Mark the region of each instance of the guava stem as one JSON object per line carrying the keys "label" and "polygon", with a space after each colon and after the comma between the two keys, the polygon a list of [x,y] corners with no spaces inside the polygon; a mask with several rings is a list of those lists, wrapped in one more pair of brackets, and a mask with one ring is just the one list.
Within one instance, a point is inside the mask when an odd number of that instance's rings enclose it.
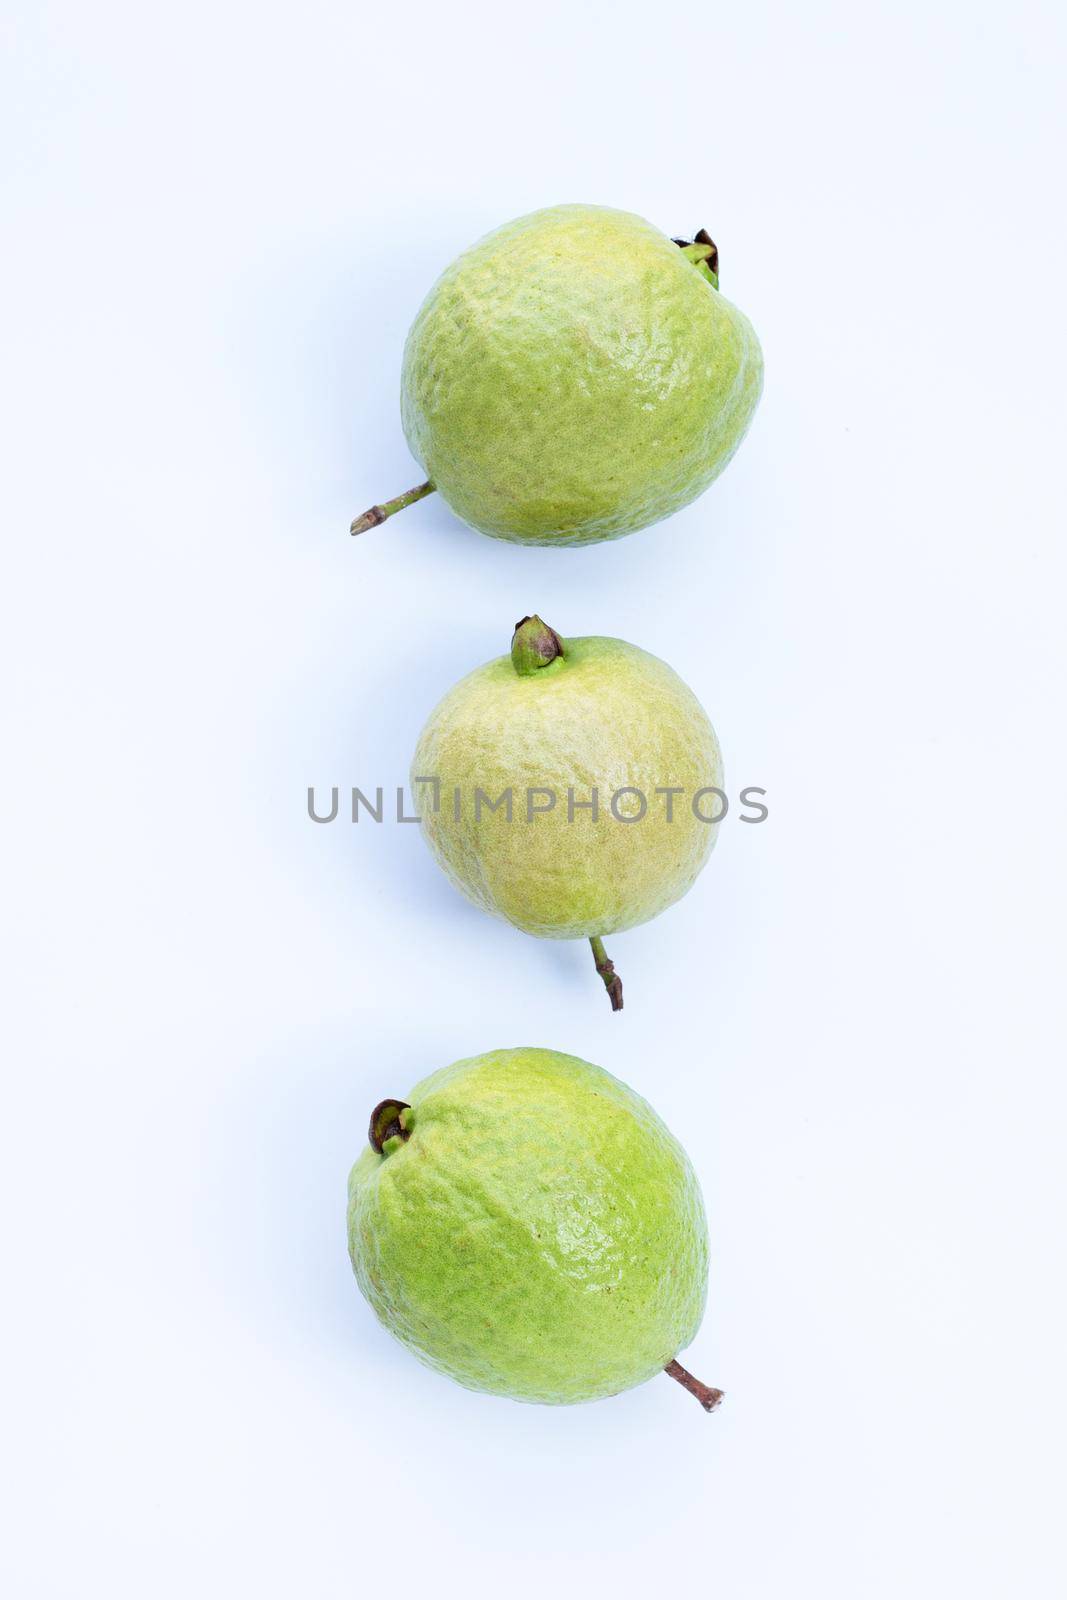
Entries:
{"label": "guava stem", "polygon": [[608,957],[602,940],[599,936],[589,939],[597,971],[601,976],[610,999],[613,1011],[623,1010],[623,991],[621,978],[616,974],[613,962]]}
{"label": "guava stem", "polygon": [[435,486],[430,480],[380,505],[373,506],[350,524],[350,534],[356,535],[364,532],[382,523],[394,514],[434,492]]}
{"label": "guava stem", "polygon": [[710,1413],[718,1407],[723,1398],[723,1391],[705,1384],[693,1376],[675,1358],[664,1368],[665,1372],[696,1398],[705,1410]]}

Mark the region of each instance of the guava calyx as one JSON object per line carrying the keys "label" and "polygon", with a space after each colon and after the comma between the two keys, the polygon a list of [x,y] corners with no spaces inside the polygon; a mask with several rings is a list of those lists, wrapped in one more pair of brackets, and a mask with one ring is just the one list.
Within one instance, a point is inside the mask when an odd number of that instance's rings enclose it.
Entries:
{"label": "guava calyx", "polygon": [[674,1358],[664,1369],[667,1375],[676,1381],[697,1399],[704,1409],[709,1413],[717,1409],[723,1398],[723,1391],[705,1384],[691,1374]]}
{"label": "guava calyx", "polygon": [[511,645],[511,659],[516,672],[522,676],[527,676],[547,666],[565,654],[563,642],[558,634],[535,614],[523,618],[516,624]]}
{"label": "guava calyx", "polygon": [[696,233],[693,242],[678,237],[671,241],[679,246],[690,261],[713,283],[714,287],[719,288],[719,260],[718,247],[704,228]]}
{"label": "guava calyx", "polygon": [[377,1154],[389,1154],[410,1137],[411,1104],[394,1099],[385,1099],[377,1105],[371,1115],[367,1139]]}

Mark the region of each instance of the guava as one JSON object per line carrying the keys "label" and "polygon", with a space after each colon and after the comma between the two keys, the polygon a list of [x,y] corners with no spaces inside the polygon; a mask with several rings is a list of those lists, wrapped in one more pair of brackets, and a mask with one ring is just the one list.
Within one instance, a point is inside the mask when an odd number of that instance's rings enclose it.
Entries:
{"label": "guava", "polygon": [[418,740],[410,773],[423,835],[448,878],[474,903],[535,937],[590,940],[596,965],[616,1011],[622,1007],[622,984],[604,950],[603,937],[648,921],[685,895],[704,866],[716,841],[721,804],[722,762],[715,730],[695,695],[665,662],[624,640],[607,637],[563,638],[535,615],[523,619],[514,630],[511,652],[476,669],[450,689],[430,716]]}
{"label": "guava", "polygon": [[426,483],[357,517],[350,531],[361,533],[436,489],[463,522],[492,537],[524,544],[570,546],[617,538],[659,521],[693,501],[726,466],[748,428],[761,392],[763,365],[759,343],[748,319],[718,291],[718,249],[703,229],[692,242],[671,239],[637,215],[590,205],[561,205],[520,218],[488,235],[453,262],[430,291],[407,337],[402,369],[401,414],[408,445],[428,476]]}
{"label": "guava", "polygon": [[360,1288],[384,1326],[428,1365],[470,1388],[529,1402],[569,1405],[629,1390],[666,1369],[711,1411],[722,1396],[682,1369],[675,1358],[696,1336],[706,1304],[708,1233],[699,1185],[685,1152],[650,1106],[622,1082],[582,1059],[541,1048],[501,1049],[456,1063],[427,1077],[402,1100],[385,1100],[372,1113],[368,1142],[349,1177],[348,1236],[350,1256]]}

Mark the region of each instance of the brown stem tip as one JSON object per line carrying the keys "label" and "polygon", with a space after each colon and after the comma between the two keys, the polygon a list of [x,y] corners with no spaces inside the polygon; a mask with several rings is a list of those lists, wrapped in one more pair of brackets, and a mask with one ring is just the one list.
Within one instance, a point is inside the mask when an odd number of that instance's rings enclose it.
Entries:
{"label": "brown stem tip", "polygon": [[621,978],[616,974],[613,962],[608,958],[602,939],[593,936],[590,941],[596,969],[603,981],[610,1000],[613,1011],[621,1011],[623,1007],[623,990]]}
{"label": "brown stem tip", "polygon": [[704,1409],[710,1413],[718,1407],[723,1398],[723,1391],[705,1384],[693,1376],[675,1358],[664,1368],[665,1372],[696,1398]]}

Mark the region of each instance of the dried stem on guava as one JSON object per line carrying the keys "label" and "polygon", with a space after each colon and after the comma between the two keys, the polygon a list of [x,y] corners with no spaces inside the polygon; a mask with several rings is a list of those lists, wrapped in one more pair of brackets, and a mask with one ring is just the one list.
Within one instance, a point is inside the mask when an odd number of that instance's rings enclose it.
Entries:
{"label": "dried stem on guava", "polygon": [[675,1358],[664,1368],[665,1372],[696,1398],[705,1410],[710,1413],[718,1407],[723,1398],[723,1391],[705,1384],[693,1376]]}

